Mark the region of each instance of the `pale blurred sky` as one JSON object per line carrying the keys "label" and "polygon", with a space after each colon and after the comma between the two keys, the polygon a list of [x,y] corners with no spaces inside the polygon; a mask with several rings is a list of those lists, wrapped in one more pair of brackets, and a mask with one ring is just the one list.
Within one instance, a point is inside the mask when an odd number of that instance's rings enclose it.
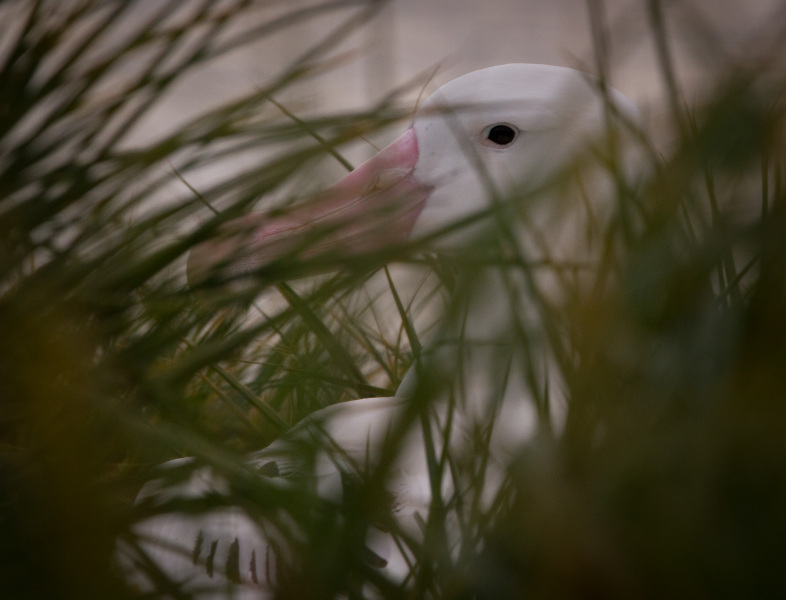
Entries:
{"label": "pale blurred sky", "polygon": [[[572,66],[586,65],[594,70],[587,2],[583,0],[391,0],[374,19],[342,43],[340,50],[356,50],[356,56],[347,63],[289,92],[289,99],[317,113],[365,106],[420,73],[440,66],[430,90],[463,73],[487,66],[512,62],[528,62]],[[758,41],[777,13],[782,24],[786,13],[783,0],[681,0],[663,3],[680,76],[687,94],[704,82],[712,81],[714,69],[724,64],[723,54],[741,57]],[[233,95],[249,91],[255,85],[262,85],[349,14],[345,12],[317,18],[280,32],[187,78],[167,105],[162,121],[171,122]],[[612,84],[641,104],[654,103],[662,92],[658,77],[644,0],[606,0],[605,5],[611,32]],[[272,2],[254,18],[268,19],[307,2]],[[695,17],[717,35],[720,47],[707,46],[690,21]]]}
{"label": "pale blurred sky", "polygon": [[[462,74],[482,67],[513,62],[532,62],[595,69],[586,0],[390,0],[373,19],[344,40],[332,53],[353,52],[341,65],[291,88],[279,98],[301,115],[322,114],[366,107],[419,74],[439,68],[427,92]],[[678,0],[663,3],[678,75],[689,103],[701,88],[709,85],[731,57],[738,61],[762,43],[764,32],[773,32],[773,23],[786,24],[786,4],[781,0]],[[183,78],[134,137],[143,139],[161,132],[233,96],[254,91],[288,68],[293,60],[352,14],[351,9],[320,16],[273,34]],[[611,83],[634,100],[651,120],[665,105],[646,13],[646,0],[607,0],[604,4],[611,36]],[[258,2],[261,8],[243,22],[262,22],[300,7],[321,4],[326,0]],[[373,150],[367,148],[347,150],[354,164]],[[697,33],[697,24],[707,28],[717,39],[711,43]],[[375,140],[381,144],[393,138],[395,130]],[[417,89],[410,96],[413,105]]]}

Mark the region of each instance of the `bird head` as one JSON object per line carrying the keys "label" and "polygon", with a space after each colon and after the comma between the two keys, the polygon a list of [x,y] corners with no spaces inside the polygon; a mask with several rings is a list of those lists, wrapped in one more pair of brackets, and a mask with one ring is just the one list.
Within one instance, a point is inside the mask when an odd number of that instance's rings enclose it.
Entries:
{"label": "bird head", "polygon": [[493,214],[501,199],[518,196],[545,186],[608,132],[610,122],[637,121],[637,110],[630,100],[610,87],[603,96],[598,79],[573,69],[543,65],[507,64],[471,72],[442,86],[420,106],[410,127],[394,142],[319,195],[286,211],[248,214],[225,225],[220,235],[195,247],[189,256],[188,271],[190,283],[199,283],[218,271],[233,278],[258,271],[290,256],[329,263],[379,251],[406,242],[422,242],[427,249],[452,252],[466,248],[493,223]]}

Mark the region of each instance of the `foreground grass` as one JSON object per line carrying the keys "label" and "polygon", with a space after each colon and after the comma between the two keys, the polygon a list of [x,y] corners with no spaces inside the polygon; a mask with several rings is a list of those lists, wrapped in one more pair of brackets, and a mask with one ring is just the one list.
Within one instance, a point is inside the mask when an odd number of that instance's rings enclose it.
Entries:
{"label": "foreground grass", "polygon": [[[230,292],[225,286],[188,290],[179,274],[187,249],[285,184],[325,150],[406,116],[393,100],[362,114],[320,118],[304,125],[284,117],[260,120],[270,97],[319,68],[333,43],[373,14],[375,5],[362,5],[268,87],[204,115],[143,148],[125,147],[124,137],[184,71],[220,56],[239,43],[332,9],[299,9],[236,40],[225,33],[254,3],[193,2],[185,13],[180,2],[165,2],[111,51],[95,52],[136,3],[69,3],[58,20],[47,16],[48,2],[10,2],[0,8],[15,12],[18,29],[5,34],[11,45],[2,63],[0,211],[0,499],[0,579],[10,598],[133,596],[110,565],[115,542],[139,516],[130,505],[152,464],[191,454],[212,465],[234,485],[233,501],[264,517],[288,500],[250,482],[242,466],[243,452],[263,447],[304,416],[323,406],[354,398],[393,394],[409,364],[436,325],[429,316],[453,301],[455,280],[465,281],[480,255],[500,259],[495,245],[469,262],[417,258],[411,251],[344,264],[338,274],[286,284],[270,283],[308,266],[298,257]],[[425,550],[416,589],[424,595],[447,597],[782,597],[786,451],[784,401],[786,261],[782,81],[767,55],[747,68],[731,67],[704,105],[687,110],[673,102],[678,141],[665,157],[653,151],[641,190],[618,190],[616,217],[598,241],[605,250],[588,294],[548,307],[561,329],[562,367],[570,407],[562,435],[539,435],[513,466],[499,506],[464,525],[461,552],[448,553],[438,535]],[[356,588],[352,581],[371,576],[353,551],[352,512],[344,529],[326,529],[332,522],[307,522],[303,564],[312,568],[313,593]],[[284,143],[292,149],[255,169],[161,204],[161,187],[254,146]],[[512,270],[527,269],[527,257],[503,248]],[[371,495],[354,516],[360,521],[382,500]],[[316,550],[333,545],[350,549],[327,560]],[[385,273],[378,268],[391,257],[410,264]],[[96,93],[108,79],[120,83],[114,94]],[[119,58],[135,53],[142,58],[128,68]],[[389,596],[406,594],[376,581]],[[195,30],[200,43],[186,42]]]}

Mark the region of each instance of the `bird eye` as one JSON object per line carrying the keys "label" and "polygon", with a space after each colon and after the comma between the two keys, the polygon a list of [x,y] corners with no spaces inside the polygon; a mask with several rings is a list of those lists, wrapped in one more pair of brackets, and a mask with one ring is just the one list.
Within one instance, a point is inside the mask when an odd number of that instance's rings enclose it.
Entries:
{"label": "bird eye", "polygon": [[514,142],[518,135],[519,131],[511,125],[500,123],[485,128],[483,134],[484,140],[484,144],[493,147],[506,147]]}

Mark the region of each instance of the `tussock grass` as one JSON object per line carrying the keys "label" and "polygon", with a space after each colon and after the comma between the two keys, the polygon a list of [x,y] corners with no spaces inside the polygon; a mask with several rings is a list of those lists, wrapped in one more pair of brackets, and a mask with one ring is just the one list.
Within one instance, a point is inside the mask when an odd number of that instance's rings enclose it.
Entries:
{"label": "tussock grass", "polygon": [[[132,524],[155,511],[208,511],[222,504],[241,506],[255,519],[268,520],[293,544],[303,576],[283,581],[282,593],[297,597],[356,596],[374,588],[385,597],[781,597],[786,494],[786,314],[783,77],[774,66],[780,46],[764,48],[749,65],[731,64],[704,103],[684,107],[674,77],[659,1],[652,0],[650,15],[677,142],[665,153],[655,150],[644,133],[634,131],[646,167],[635,189],[617,176],[610,217],[586,234],[601,251],[588,274],[582,265],[531,261],[530,248],[516,243],[512,222],[523,221],[532,198],[512,198],[513,216],[469,256],[422,256],[411,245],[355,260],[294,255],[239,281],[208,280],[191,289],[182,276],[184,256],[193,245],[216,234],[222,224],[280,192],[314,160],[411,114],[394,93],[366,112],[300,119],[282,103],[274,118],[270,102],[289,87],[331,67],[335,45],[379,10],[377,2],[329,2],[292,8],[239,29],[255,2],[120,2],[1,1],[0,19],[11,24],[0,36],[0,457],[0,579],[6,598],[136,597],[138,591],[118,578],[111,559],[118,537],[133,542]],[[264,447],[314,410],[350,399],[394,394],[410,364],[437,340],[461,331],[462,299],[472,292],[479,270],[491,264],[507,264],[511,305],[520,302],[522,281],[532,308],[507,334],[539,405],[540,430],[500,482],[500,492],[490,505],[480,498],[488,467],[488,431],[478,428],[474,456],[450,456],[438,436],[427,443],[433,482],[445,471],[469,473],[467,488],[434,501],[422,541],[398,532],[417,560],[407,586],[387,581],[362,558],[364,535],[370,523],[387,522],[384,477],[405,432],[394,432],[380,469],[360,479],[342,507],[325,502],[306,485],[294,490],[272,485],[247,465],[243,454]],[[128,137],[184,73],[285,27],[336,13],[345,19],[309,47],[275,81],[183,123],[150,142],[130,144]],[[198,457],[169,475],[184,478],[206,463],[230,483],[229,497],[134,508],[132,502],[153,465],[180,456]],[[424,418],[434,397],[455,392],[447,381],[467,364],[442,365],[427,359],[406,423]],[[285,148],[248,170],[194,186],[199,171],[261,147]],[[601,6],[592,4],[598,71],[610,69]],[[488,360],[489,401],[492,406],[510,372]],[[564,424],[552,423],[551,391],[562,384],[568,407]],[[540,373],[540,355],[554,356],[558,376]]]}

